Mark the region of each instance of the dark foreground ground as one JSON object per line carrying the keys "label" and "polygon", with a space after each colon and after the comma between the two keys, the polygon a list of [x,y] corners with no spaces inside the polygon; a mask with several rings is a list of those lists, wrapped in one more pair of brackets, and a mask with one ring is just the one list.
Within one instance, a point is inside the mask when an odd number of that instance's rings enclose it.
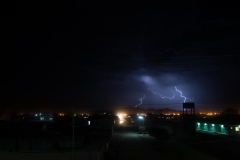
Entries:
{"label": "dark foreground ground", "polygon": [[[197,133],[195,142],[193,142],[181,139],[180,141],[178,137],[178,141],[194,149],[202,152],[217,158],[218,159],[224,159],[222,160],[229,159],[237,159],[235,158],[240,159],[239,157],[240,145],[240,141],[236,136],[216,135],[211,135],[204,133],[199,132]],[[201,137],[200,136],[205,138],[198,139],[196,138]]]}
{"label": "dark foreground ground", "polygon": [[138,134],[137,127],[121,127],[121,129],[117,129],[114,133],[112,138],[109,144],[109,150],[106,159],[110,160],[114,159],[118,160],[119,159],[130,160],[137,159],[135,160],[169,159],[183,159],[188,160],[192,159],[199,160],[209,160],[220,159],[213,156],[206,154],[206,152],[200,151],[196,147],[196,149],[188,144],[179,141],[179,137],[172,135],[170,140],[162,142],[155,139],[147,134]]}

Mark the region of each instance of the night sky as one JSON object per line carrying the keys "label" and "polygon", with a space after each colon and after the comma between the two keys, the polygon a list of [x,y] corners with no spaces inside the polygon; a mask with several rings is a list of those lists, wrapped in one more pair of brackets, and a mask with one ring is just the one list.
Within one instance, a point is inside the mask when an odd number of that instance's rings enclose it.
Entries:
{"label": "night sky", "polygon": [[[145,97],[138,107],[149,108],[164,108],[181,109],[184,100],[174,88],[181,90],[184,96],[193,99],[198,109],[206,109],[210,110],[230,107],[239,108],[240,78],[239,73],[240,69],[239,38],[240,34],[239,11],[238,5],[225,1],[195,1],[163,0],[156,4],[125,4],[121,3],[109,4],[87,4],[77,0],[67,1],[34,1],[30,2],[16,1],[1,2],[3,9],[2,29],[3,33],[1,37],[4,41],[1,48],[0,69],[1,77],[0,104],[2,108],[34,109],[39,108],[70,109],[73,104],[77,108],[94,108],[99,109],[129,106],[134,107],[140,103],[139,99]],[[159,93],[163,96],[171,97],[175,95],[174,99],[163,99],[158,95],[152,93],[149,89]]]}

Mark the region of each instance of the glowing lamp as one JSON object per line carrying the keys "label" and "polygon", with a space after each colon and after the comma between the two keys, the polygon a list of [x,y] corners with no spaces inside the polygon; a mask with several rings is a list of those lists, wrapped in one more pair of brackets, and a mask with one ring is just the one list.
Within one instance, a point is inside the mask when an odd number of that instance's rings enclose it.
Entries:
{"label": "glowing lamp", "polygon": [[140,116],[137,118],[142,119],[143,119],[143,116]]}

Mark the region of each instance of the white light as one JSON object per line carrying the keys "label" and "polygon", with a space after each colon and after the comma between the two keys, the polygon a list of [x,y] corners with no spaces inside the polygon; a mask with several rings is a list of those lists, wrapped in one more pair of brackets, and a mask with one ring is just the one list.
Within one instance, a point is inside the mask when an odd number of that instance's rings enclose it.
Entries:
{"label": "white light", "polygon": [[88,125],[90,125],[90,121],[88,121]]}
{"label": "white light", "polygon": [[119,119],[122,120],[123,120],[124,116],[123,118],[123,114],[118,114]]}
{"label": "white light", "polygon": [[35,116],[38,116],[38,114],[35,114]]}
{"label": "white light", "polygon": [[137,117],[140,119],[143,119],[143,117],[141,116]]}

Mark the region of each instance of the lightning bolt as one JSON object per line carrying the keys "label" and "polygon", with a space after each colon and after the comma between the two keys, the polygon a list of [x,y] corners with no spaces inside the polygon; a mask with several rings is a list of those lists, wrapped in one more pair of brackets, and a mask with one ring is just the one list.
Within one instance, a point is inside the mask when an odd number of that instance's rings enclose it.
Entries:
{"label": "lightning bolt", "polygon": [[144,96],[138,100],[141,102],[135,106],[135,108],[140,105],[142,104],[142,100],[145,98],[145,94],[143,93],[142,93]]}
{"label": "lightning bolt", "polygon": [[184,104],[186,100],[193,101],[194,97],[193,99],[188,98],[184,96],[183,96],[181,91],[177,89],[176,85],[175,88],[175,90],[180,93],[180,97],[184,98]]}
{"label": "lightning bolt", "polygon": [[154,94],[156,94],[160,96],[162,97],[160,98],[164,98],[173,99],[175,97],[175,93],[169,88],[168,88],[173,94],[173,96],[172,97],[162,96],[160,93],[152,91],[153,90],[147,89],[149,90]]}

